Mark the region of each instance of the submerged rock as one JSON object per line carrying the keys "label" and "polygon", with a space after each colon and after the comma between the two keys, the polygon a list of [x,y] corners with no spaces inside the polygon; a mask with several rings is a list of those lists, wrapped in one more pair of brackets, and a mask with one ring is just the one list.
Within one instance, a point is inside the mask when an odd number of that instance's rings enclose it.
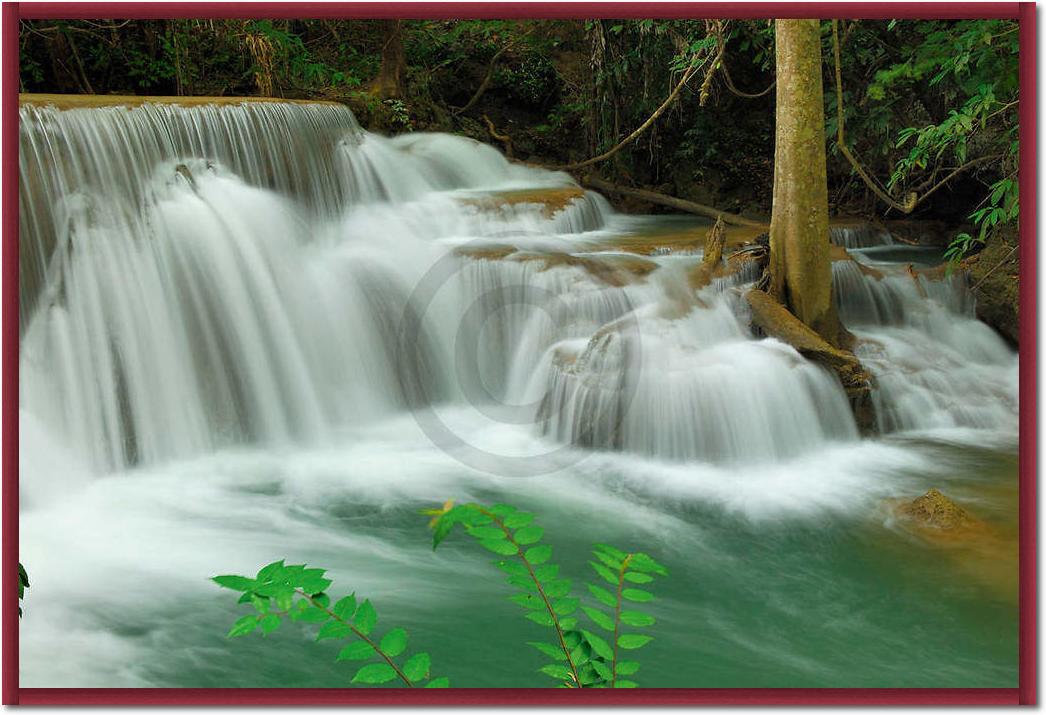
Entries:
{"label": "submerged rock", "polygon": [[900,505],[897,510],[902,514],[917,521],[920,525],[945,530],[952,530],[976,527],[980,523],[964,509],[936,489],[931,489],[923,495],[910,502]]}

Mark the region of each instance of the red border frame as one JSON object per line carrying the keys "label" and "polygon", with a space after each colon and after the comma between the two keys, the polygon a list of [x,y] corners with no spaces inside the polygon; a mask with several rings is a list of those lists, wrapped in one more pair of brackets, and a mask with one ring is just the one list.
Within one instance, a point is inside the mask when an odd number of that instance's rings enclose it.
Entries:
{"label": "red border frame", "polygon": [[[2,384],[5,398],[2,407],[2,552],[3,590],[0,605],[3,621],[2,704],[36,705],[584,705],[1036,705],[1036,535],[1036,183],[1036,42],[1035,5],[1030,2],[962,2],[939,5],[912,3],[634,3],[462,3],[336,3],[44,2],[3,4],[2,107],[3,284],[2,299]],[[18,19],[70,19],[102,17],[143,19],[181,17],[362,18],[449,19],[472,18],[694,18],[827,17],[868,19],[915,18],[1010,18],[1019,20],[1020,60],[1020,291],[1019,566],[1019,688],[981,689],[868,688],[572,690],[492,689],[411,690],[222,688],[146,689],[19,689],[16,577],[18,558],[18,84]]]}

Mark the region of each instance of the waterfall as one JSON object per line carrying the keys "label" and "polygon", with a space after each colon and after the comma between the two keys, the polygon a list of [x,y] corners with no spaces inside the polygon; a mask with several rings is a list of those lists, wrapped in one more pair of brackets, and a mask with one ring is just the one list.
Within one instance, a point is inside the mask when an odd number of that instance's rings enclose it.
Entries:
{"label": "waterfall", "polygon": [[[495,406],[536,439],[660,458],[725,464],[791,458],[829,443],[858,439],[854,423],[837,378],[776,340],[753,338],[741,292],[759,277],[752,267],[693,294],[685,275],[701,254],[639,257],[618,250],[614,238],[650,220],[618,216],[600,195],[580,189],[567,174],[507,162],[495,149],[464,137],[413,133],[390,139],[360,130],[347,107],[258,102],[184,107],[166,104],[65,110],[27,105],[20,112],[21,302],[20,407],[24,423],[100,473],[205,454],[237,445],[294,446],[337,442],[346,425],[368,424],[432,404]],[[969,294],[959,277],[936,282],[841,261],[834,268],[839,313],[863,341],[859,353],[877,375],[881,427],[886,431],[945,425],[993,426],[1011,419],[1015,398],[1014,353],[972,316]],[[887,245],[889,234],[852,227],[833,229],[833,240],[845,246]],[[418,289],[437,274],[444,277],[419,309]],[[404,317],[417,314],[417,331],[403,342]]]}
{"label": "waterfall", "polygon": [[833,262],[833,293],[842,320],[861,339],[855,353],[875,375],[878,389],[873,394],[880,431],[962,427],[1016,431],[1017,404],[1016,355],[1002,338],[975,317],[973,300],[963,271],[929,276],[902,266],[866,266],[854,261]]}

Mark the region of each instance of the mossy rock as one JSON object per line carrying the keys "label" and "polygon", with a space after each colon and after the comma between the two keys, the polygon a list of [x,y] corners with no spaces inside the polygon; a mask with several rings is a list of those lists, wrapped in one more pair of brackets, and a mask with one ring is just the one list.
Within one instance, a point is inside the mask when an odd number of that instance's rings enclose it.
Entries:
{"label": "mossy rock", "polygon": [[922,525],[939,529],[950,530],[974,527],[978,522],[967,511],[936,489],[931,489],[923,495],[910,502],[900,506],[899,511],[906,516],[916,520]]}

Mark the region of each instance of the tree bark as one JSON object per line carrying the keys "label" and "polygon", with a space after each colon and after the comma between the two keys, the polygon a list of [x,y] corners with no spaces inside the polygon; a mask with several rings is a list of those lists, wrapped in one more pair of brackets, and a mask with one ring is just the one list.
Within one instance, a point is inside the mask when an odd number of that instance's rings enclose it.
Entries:
{"label": "tree bark", "polygon": [[770,292],[798,318],[834,346],[839,346],[841,337],[839,322],[832,301],[824,116],[819,20],[775,20],[777,85],[775,162],[770,240]]}
{"label": "tree bark", "polygon": [[382,60],[378,75],[373,81],[371,88],[372,92],[382,99],[398,98],[404,96],[403,78],[405,71],[406,65],[402,39],[402,20],[386,20],[385,25],[385,39],[382,49]]}

